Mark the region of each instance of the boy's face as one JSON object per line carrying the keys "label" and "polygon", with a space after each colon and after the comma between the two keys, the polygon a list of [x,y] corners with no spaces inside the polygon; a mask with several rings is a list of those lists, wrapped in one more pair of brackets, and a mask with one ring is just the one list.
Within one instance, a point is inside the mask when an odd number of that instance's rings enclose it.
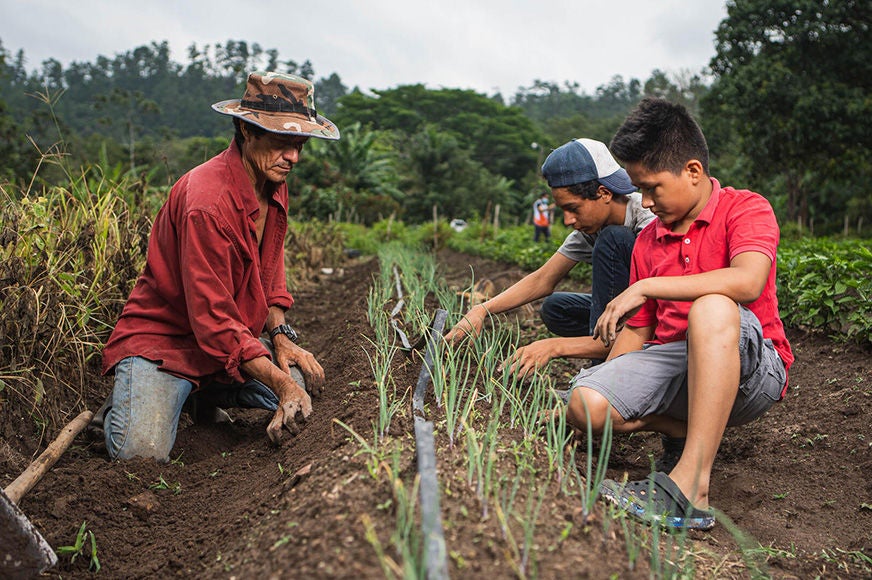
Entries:
{"label": "boy's face", "polygon": [[642,206],[652,211],[664,224],[674,226],[689,225],[703,209],[708,198],[703,196],[703,188],[699,187],[704,176],[701,172],[701,167],[697,161],[691,160],[678,175],[668,171],[652,172],[639,163],[626,163],[625,168],[633,184],[638,187],[642,197]]}
{"label": "boy's face", "polygon": [[[551,188],[556,205],[563,211],[563,220],[565,225],[581,232],[593,235],[599,231],[607,223],[609,216],[609,209],[604,196],[594,200],[586,199],[569,192],[567,187]],[[600,192],[605,189],[601,187]]]}

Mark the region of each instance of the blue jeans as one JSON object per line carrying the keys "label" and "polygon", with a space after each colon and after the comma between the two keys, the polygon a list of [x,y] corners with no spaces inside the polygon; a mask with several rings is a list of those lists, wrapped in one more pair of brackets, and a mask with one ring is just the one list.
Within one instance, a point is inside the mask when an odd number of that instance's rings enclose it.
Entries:
{"label": "blue jeans", "polygon": [[[192,382],[169,374],[159,369],[157,363],[138,356],[124,358],[115,366],[115,378],[111,407],[106,413],[104,420],[105,443],[111,459],[129,459],[137,456],[167,461],[176,439],[178,424],[183,407],[193,388]],[[261,408],[271,411],[277,410],[278,398],[266,385],[254,379],[250,379],[244,383],[227,384],[215,383],[203,383],[200,390],[195,395],[208,405],[222,407]],[[296,367],[291,367],[292,375],[302,387],[306,387],[302,376]],[[262,338],[263,343],[272,351],[270,342]]]}
{"label": "blue jeans", "polygon": [[556,292],[547,297],[540,308],[540,317],[550,332],[565,337],[590,336],[606,305],[615,297],[628,287],[630,263],[633,248],[636,238],[632,230],[623,226],[607,226],[600,231],[593,247],[592,258],[592,282],[591,293]]}

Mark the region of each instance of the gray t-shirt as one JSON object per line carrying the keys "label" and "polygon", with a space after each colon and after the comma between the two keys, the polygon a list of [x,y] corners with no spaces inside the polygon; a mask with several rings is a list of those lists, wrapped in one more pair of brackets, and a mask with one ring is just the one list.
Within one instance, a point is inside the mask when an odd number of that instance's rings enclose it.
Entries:
{"label": "gray t-shirt", "polygon": [[[565,239],[558,252],[573,261],[591,263],[593,246],[596,240],[596,235],[589,235],[574,229]],[[641,204],[642,198],[640,193],[635,192],[628,195],[629,199],[627,205],[624,226],[632,230],[636,235],[656,217],[650,210],[643,208]]]}

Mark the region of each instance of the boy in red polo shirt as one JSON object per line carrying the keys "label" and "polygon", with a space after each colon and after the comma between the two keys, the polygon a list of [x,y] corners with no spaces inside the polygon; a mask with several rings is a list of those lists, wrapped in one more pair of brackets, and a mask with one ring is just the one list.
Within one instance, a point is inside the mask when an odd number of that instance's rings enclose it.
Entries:
{"label": "boy in red polo shirt", "polygon": [[593,431],[602,430],[608,415],[616,432],[655,431],[675,441],[686,440],[672,469],[655,472],[647,480],[622,484],[606,479],[599,490],[604,497],[642,519],[670,527],[709,529],[716,523],[709,505],[709,486],[712,466],[726,426],[740,425],[756,419],[785,394],[792,355],[778,312],[775,284],[779,230],[770,203],[757,193],[723,186],[708,174],[708,147],[699,126],[684,107],[661,99],[646,98],[630,113],[609,146],[643,196],[642,204],[658,217],[639,234],[633,251],[629,287],[606,306],[593,335],[612,347],[606,364],[584,370],[573,379],[566,417],[576,429],[587,430],[586,407]]}

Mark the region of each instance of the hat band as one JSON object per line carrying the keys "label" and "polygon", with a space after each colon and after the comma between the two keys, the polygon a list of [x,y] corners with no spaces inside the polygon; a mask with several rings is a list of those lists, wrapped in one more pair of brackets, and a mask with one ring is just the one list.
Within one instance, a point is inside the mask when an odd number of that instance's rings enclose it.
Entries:
{"label": "hat band", "polygon": [[241,106],[249,109],[266,112],[279,113],[296,113],[305,115],[310,119],[315,119],[317,116],[317,110],[307,107],[300,102],[295,103],[285,100],[278,100],[271,103],[263,101],[240,100]]}

